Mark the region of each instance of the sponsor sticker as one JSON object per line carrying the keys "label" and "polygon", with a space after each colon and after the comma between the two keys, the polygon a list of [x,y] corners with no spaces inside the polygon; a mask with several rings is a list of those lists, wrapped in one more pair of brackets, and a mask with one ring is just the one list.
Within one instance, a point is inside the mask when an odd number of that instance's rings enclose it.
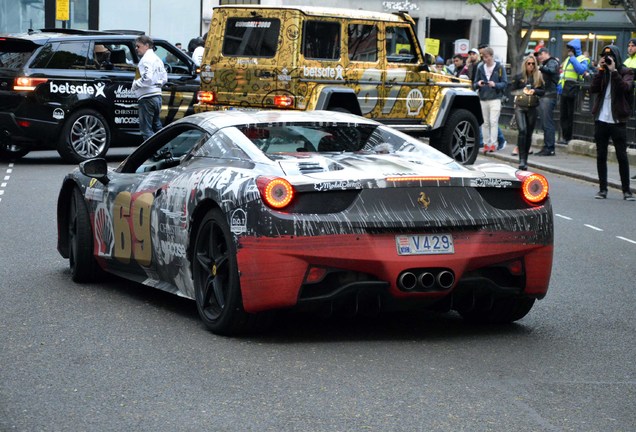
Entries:
{"label": "sponsor sticker", "polygon": [[406,103],[408,112],[408,115],[413,116],[417,116],[420,112],[423,106],[424,100],[422,92],[418,89],[412,89],[407,95]]}
{"label": "sponsor sticker", "polygon": [[52,115],[54,119],[60,120],[64,118],[65,116],[64,110],[60,108],[55,108],[52,114]]}
{"label": "sponsor sticker", "polygon": [[311,67],[303,66],[303,76],[307,77],[316,78],[326,78],[338,80],[344,80],[344,75],[343,77],[344,68],[339,65],[336,67]]}
{"label": "sponsor sticker", "polygon": [[139,118],[137,117],[115,117],[113,121],[117,124],[139,124]]}
{"label": "sponsor sticker", "polygon": [[246,212],[241,209],[237,209],[232,213],[231,218],[231,232],[234,234],[239,235],[247,232],[247,221]]}
{"label": "sponsor sticker", "polygon": [[64,83],[58,84],[54,82],[50,82],[49,88],[51,93],[57,94],[82,95],[86,95],[98,97],[99,96],[106,97],[104,93],[105,85],[104,83],[96,83],[93,85],[85,83],[79,84],[73,84],[68,82]]}

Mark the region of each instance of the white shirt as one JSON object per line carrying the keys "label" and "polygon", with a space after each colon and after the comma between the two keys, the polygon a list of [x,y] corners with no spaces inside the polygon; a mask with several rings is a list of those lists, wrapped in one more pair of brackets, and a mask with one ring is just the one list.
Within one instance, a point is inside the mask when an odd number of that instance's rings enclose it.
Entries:
{"label": "white shirt", "polygon": [[197,66],[200,66],[201,64],[204,52],[204,47],[200,46],[193,51],[192,58],[194,62]]}
{"label": "white shirt", "polygon": [[613,124],[617,123],[613,117],[612,113],[611,96],[611,80],[610,80],[606,89],[604,97],[599,115],[598,120],[603,122]]}

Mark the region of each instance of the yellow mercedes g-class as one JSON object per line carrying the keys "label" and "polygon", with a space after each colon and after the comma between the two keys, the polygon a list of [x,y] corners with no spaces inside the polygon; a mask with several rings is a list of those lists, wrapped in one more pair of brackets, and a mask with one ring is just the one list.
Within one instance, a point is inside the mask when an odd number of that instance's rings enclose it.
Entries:
{"label": "yellow mercedes g-class", "polygon": [[286,6],[246,6],[215,6],[207,39],[201,70],[201,89],[195,111],[235,109],[273,109],[346,111],[377,120],[409,134],[429,137],[430,144],[463,164],[472,164],[478,155],[479,126],[483,121],[478,96],[470,87],[469,81],[431,72],[429,68],[431,55],[423,52],[416,37],[414,20],[405,12],[393,14],[336,8]]}

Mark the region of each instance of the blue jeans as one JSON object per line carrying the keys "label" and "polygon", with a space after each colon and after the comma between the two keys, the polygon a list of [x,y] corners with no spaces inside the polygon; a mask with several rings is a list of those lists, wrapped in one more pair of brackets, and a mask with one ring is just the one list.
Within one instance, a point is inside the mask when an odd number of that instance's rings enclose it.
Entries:
{"label": "blue jeans", "polygon": [[160,118],[162,102],[162,98],[161,95],[156,95],[139,99],[138,103],[139,123],[140,131],[144,141],[151,137],[156,132],[162,128],[162,124]]}
{"label": "blue jeans", "polygon": [[542,97],[540,100],[539,110],[544,132],[544,148],[551,151],[555,151],[555,135],[556,131],[553,112],[557,102],[556,98]]}

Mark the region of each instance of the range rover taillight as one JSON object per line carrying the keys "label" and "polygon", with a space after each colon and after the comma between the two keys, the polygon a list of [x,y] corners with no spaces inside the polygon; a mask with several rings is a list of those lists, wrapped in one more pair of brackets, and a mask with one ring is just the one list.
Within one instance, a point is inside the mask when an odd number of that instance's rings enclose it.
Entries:
{"label": "range rover taillight", "polygon": [[14,79],[13,90],[18,91],[33,91],[40,84],[45,83],[49,80],[46,78],[38,78],[22,77],[18,77]]}

